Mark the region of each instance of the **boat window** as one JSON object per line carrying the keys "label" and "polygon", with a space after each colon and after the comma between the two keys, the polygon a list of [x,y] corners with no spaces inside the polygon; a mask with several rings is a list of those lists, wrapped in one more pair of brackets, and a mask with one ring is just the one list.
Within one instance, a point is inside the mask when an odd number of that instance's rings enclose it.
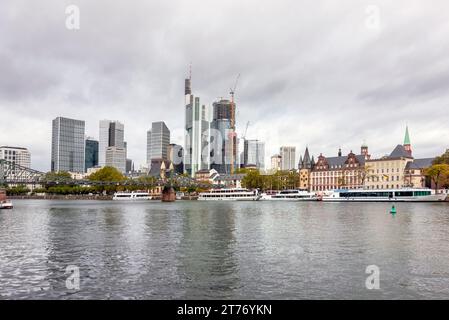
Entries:
{"label": "boat window", "polygon": [[427,196],[431,195],[431,191],[415,191],[414,194],[416,196]]}
{"label": "boat window", "polygon": [[398,197],[412,197],[413,195],[413,191],[401,191],[399,192],[395,192],[397,198]]}

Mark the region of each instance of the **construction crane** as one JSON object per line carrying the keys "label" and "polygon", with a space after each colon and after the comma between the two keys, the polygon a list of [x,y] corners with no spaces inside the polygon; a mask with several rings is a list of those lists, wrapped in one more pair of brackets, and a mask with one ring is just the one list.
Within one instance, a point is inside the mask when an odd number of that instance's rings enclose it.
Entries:
{"label": "construction crane", "polygon": [[236,141],[235,124],[235,103],[234,96],[235,98],[235,93],[240,76],[240,74],[238,74],[234,85],[230,90],[231,100],[231,133],[230,137],[231,143],[231,174],[234,173],[234,161],[235,163],[234,155],[236,152],[236,146],[235,139]]}

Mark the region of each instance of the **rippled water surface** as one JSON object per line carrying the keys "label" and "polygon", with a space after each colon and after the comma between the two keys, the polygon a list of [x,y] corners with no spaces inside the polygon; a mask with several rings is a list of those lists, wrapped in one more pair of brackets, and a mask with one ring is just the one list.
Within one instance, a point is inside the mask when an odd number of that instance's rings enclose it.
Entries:
{"label": "rippled water surface", "polygon": [[[389,215],[389,204],[262,202],[199,202],[195,201],[126,203],[91,201],[48,201],[16,200],[14,210],[0,212],[0,299],[223,299],[383,299],[449,299],[449,204],[399,204],[397,216]],[[380,268],[380,290],[366,290],[366,268],[371,264]],[[66,267],[72,265],[80,268],[80,291],[66,289]]]}

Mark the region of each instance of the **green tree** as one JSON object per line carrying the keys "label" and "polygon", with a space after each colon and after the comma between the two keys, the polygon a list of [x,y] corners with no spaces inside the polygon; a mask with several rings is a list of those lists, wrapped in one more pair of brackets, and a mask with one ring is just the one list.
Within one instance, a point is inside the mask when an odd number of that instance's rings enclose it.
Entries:
{"label": "green tree", "polygon": [[45,180],[53,180],[51,181],[60,180],[66,180],[71,179],[71,176],[69,172],[64,171],[61,171],[57,172],[47,172],[44,177]]}
{"label": "green tree", "polygon": [[7,195],[22,195],[26,194],[30,192],[30,188],[29,190],[26,186],[21,185],[17,185],[17,186],[7,188],[6,191]]}
{"label": "green tree", "polygon": [[118,184],[125,181],[126,181],[126,177],[119,171],[115,167],[106,166],[88,176],[88,180],[95,182],[102,182],[109,183],[106,185],[100,185],[95,187],[96,192],[106,192],[110,194],[119,191],[124,191],[125,187]]}
{"label": "green tree", "polygon": [[428,177],[434,182],[435,186],[435,190],[439,190],[440,183],[445,182],[446,182],[449,177],[449,165],[447,164],[435,164],[425,170],[424,174]]}
{"label": "green tree", "polygon": [[72,182],[72,178],[69,172],[61,171],[57,172],[48,172],[44,175],[43,179],[43,183],[46,188],[47,188],[55,184],[69,184]]}
{"label": "green tree", "polygon": [[122,182],[126,180],[126,177],[119,171],[115,168],[114,167],[106,166],[88,176],[89,181],[110,182]]}
{"label": "green tree", "polygon": [[434,161],[433,160],[433,165],[444,164],[448,164],[449,166],[449,148],[445,153],[440,156],[436,157]]}
{"label": "green tree", "polygon": [[289,189],[296,189],[298,185],[299,179],[299,178],[298,174],[294,171],[289,171],[286,177],[287,187]]}
{"label": "green tree", "polygon": [[242,182],[242,186],[249,189],[260,189],[262,190],[266,188],[266,186],[269,182],[267,176],[262,176],[258,170],[248,170],[245,176],[243,177]]}

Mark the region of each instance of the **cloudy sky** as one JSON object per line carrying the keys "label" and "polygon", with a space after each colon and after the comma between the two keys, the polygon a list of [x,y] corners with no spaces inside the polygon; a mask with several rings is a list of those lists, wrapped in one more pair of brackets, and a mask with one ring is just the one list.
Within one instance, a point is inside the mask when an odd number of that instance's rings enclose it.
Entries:
{"label": "cloudy sky", "polygon": [[[172,142],[183,144],[184,105],[183,86],[191,62],[193,67],[193,91],[209,106],[219,97],[227,97],[237,75],[241,74],[236,94],[237,106],[237,127],[241,133],[249,120],[248,138],[257,138],[266,142],[266,161],[284,145],[293,145],[302,153],[307,144],[313,154],[335,155],[340,145],[345,153],[358,150],[363,141],[367,143],[373,156],[378,157],[390,152],[396,144],[402,143],[406,123],[409,124],[415,157],[426,157],[442,153],[449,145],[449,3],[445,0],[422,1],[412,0],[379,1],[349,0],[340,1],[258,0],[163,0],[128,1],[78,0],[3,0],[0,16],[0,145],[26,146],[32,153],[32,167],[45,171],[50,169],[51,120],[58,116],[86,120],[86,134],[98,138],[98,120],[103,119],[121,120],[124,124],[129,156],[139,165],[145,160],[146,132],[153,121],[165,120],[172,133]],[[80,29],[73,30],[66,28],[66,7],[72,4],[80,8]]]}

